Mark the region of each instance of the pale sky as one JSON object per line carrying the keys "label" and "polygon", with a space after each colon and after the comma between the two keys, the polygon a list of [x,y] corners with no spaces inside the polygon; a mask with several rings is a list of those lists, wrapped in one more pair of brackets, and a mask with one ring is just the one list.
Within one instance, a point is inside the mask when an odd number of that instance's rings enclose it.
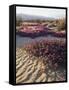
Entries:
{"label": "pale sky", "polygon": [[44,16],[52,18],[57,18],[57,19],[61,18],[65,18],[66,16],[66,10],[64,9],[54,9],[46,8],[42,8],[28,7],[21,7],[17,6],[16,9],[16,14],[24,14],[31,15]]}

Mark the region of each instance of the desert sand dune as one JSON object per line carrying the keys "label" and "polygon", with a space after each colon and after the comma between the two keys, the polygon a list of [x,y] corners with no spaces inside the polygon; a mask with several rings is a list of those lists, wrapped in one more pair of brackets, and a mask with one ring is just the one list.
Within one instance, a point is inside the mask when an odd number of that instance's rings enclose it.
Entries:
{"label": "desert sand dune", "polygon": [[56,78],[55,73],[53,70],[49,69],[47,64],[44,64],[42,57],[38,57],[40,58],[31,55],[23,49],[19,48],[17,48],[16,51],[16,83],[32,83],[43,82],[47,82],[56,81],[54,80],[59,81],[60,79],[61,78],[62,82],[63,80],[61,77],[62,76],[64,75],[62,75],[60,74],[62,73],[57,71],[58,75],[57,73],[58,76]]}
{"label": "desert sand dune", "polygon": [[[23,51],[23,52],[21,51],[21,49],[17,49],[16,51],[17,51],[16,54],[17,56],[16,57],[18,58],[16,59],[16,63],[18,63],[18,64],[16,64],[16,81],[17,83],[31,83],[31,82],[39,82],[43,80],[43,81],[46,81],[44,80],[44,76],[46,78],[46,74],[45,73],[41,73],[41,71],[42,69],[45,69],[45,66],[43,66],[44,65],[43,62],[41,60],[39,61],[39,60],[37,60],[37,58],[33,56],[30,56],[29,54],[27,54],[28,53]],[[20,58],[21,55],[23,56]],[[23,53],[21,54],[21,52]],[[39,74],[41,75],[39,76]],[[40,77],[38,78],[38,76]],[[21,55],[20,54],[21,54]],[[19,61],[20,60],[20,61]]]}

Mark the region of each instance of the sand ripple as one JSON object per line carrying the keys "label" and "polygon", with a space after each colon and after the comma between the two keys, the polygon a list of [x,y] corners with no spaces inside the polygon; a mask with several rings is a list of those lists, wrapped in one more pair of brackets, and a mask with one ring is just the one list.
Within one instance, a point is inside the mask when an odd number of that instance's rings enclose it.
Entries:
{"label": "sand ripple", "polygon": [[63,79],[61,78],[61,74],[61,73],[57,71],[57,73],[58,77],[56,79],[55,76],[56,78],[55,74],[56,76],[55,72],[50,69],[47,70],[46,67],[47,67],[46,63],[45,65],[42,58],[38,58],[34,56],[28,55],[30,54],[25,51],[25,50],[18,48],[16,50],[16,83],[30,83],[43,82],[47,82],[56,81],[54,80],[59,81],[60,79],[60,77],[62,81]]}

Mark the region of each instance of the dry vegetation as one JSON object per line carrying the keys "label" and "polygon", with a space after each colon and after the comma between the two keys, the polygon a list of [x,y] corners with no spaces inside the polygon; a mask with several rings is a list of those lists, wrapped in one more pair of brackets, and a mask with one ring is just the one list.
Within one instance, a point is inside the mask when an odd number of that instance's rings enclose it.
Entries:
{"label": "dry vegetation", "polygon": [[[24,26],[21,25],[21,23],[26,22],[28,25],[29,22],[34,23],[34,22],[39,24],[40,26],[40,23],[42,27],[42,24],[45,29],[43,30],[46,31],[46,26],[49,30],[50,28],[49,32],[53,33],[54,36],[63,37],[67,36],[66,35],[66,22],[64,18],[63,19],[51,20],[47,20],[43,21],[45,20],[39,21],[41,20],[37,20],[33,21],[35,20],[27,21],[20,21],[22,20],[16,21],[16,30],[19,31],[22,29],[20,28]],[[34,27],[33,26],[33,28],[34,28]],[[47,32],[48,32],[48,31],[47,30]]]}
{"label": "dry vegetation", "polygon": [[52,64],[53,67],[55,64],[56,62],[56,64],[61,66],[62,64],[64,66],[66,62],[66,46],[65,41],[61,40],[57,40],[53,41],[55,40],[50,41],[44,40],[42,41],[36,42],[29,44],[24,47],[26,51],[33,55],[37,57],[45,57],[43,58],[48,57],[48,63],[50,61]]}

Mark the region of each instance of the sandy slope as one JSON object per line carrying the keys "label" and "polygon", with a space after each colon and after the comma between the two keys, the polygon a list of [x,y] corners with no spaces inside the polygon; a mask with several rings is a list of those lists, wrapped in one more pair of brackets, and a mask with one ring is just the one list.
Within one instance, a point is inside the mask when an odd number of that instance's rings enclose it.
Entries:
{"label": "sandy slope", "polygon": [[[63,74],[59,71],[56,72],[56,73],[48,67],[48,64],[44,64],[43,59],[42,57],[38,58],[34,56],[29,55],[29,53],[28,53],[24,50],[21,48],[17,48],[16,51],[16,83],[29,83],[42,82],[46,82],[57,81],[61,80],[61,81],[65,80],[65,78]],[[64,78],[62,78],[63,75]]]}

